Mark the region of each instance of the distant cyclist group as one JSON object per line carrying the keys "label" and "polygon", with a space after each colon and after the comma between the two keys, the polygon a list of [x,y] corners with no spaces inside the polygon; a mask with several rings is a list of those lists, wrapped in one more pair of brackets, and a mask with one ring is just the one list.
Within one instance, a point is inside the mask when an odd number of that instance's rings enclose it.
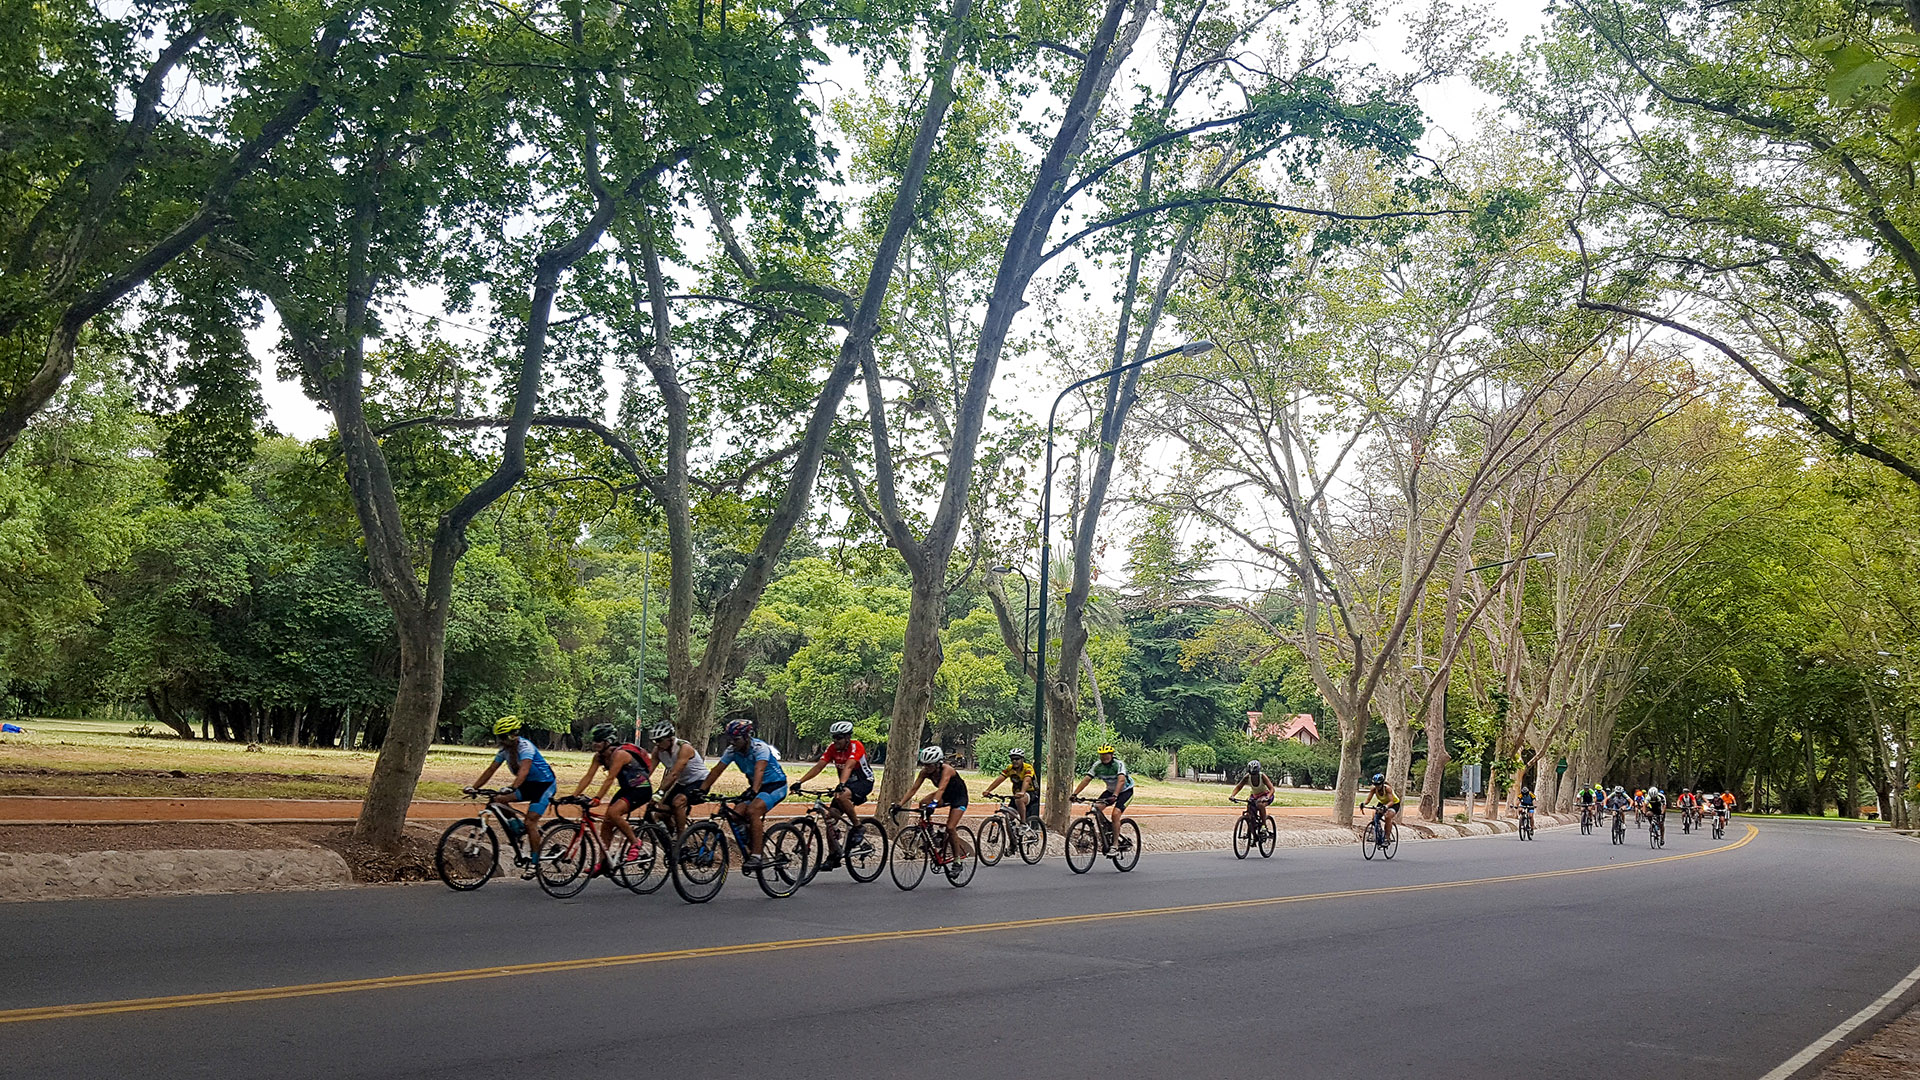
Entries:
{"label": "distant cyclist group", "polygon": [[[963,886],[976,859],[991,864],[1010,851],[1036,863],[1046,843],[1044,825],[1028,817],[1038,800],[1038,774],[1020,748],[982,794],[999,798],[1004,807],[983,824],[979,842],[964,821],[972,801],[966,779],[939,745],[920,749],[914,782],[902,803],[889,809],[896,823],[917,814],[889,840],[885,827],[860,809],[872,798],[876,776],[867,750],[846,721],[831,724],[828,744],[808,771],[792,782],[773,747],[755,736],[752,720],[735,718],[724,726],[725,751],[712,764],[668,722],[647,730],[648,745],[622,740],[614,724],[597,724],[587,735],[593,757],[570,795],[557,796],[558,776],[512,715],[491,725],[499,750],[465,793],[488,798],[485,814],[449,826],[435,852],[441,878],[456,889],[478,888],[496,872],[504,833],[515,869],[558,895],[572,895],[591,878],[605,876],[640,893],[654,890],[670,875],[681,896],[696,902],[712,897],[730,862],[725,833],[711,822],[690,822],[693,807],[711,802],[732,833],[742,872],[756,876],[769,895],[788,895],[815,875],[845,865],[857,880],[871,881],[891,855],[896,883],[910,889],[931,867]],[[1133,779],[1112,745],[1101,745],[1071,796],[1091,811],[1067,832],[1068,862],[1083,873],[1098,854],[1113,858],[1118,869],[1132,869],[1140,849],[1138,827],[1123,814],[1134,792]],[[816,805],[797,821],[768,823],[768,812],[791,796],[812,796]],[[730,765],[745,775],[746,791],[732,798],[716,797],[713,788]],[[831,766],[835,771],[832,789],[808,791],[805,785]],[[579,818],[550,822],[555,804],[579,807]],[[1081,793],[1094,782],[1103,786],[1099,796],[1083,800]],[[503,787],[485,786],[504,767]]]}
{"label": "distant cyclist group", "polygon": [[[742,873],[753,875],[769,896],[789,896],[818,874],[844,867],[859,882],[873,881],[885,867],[903,890],[915,887],[930,870],[963,887],[977,862],[991,865],[1009,853],[1035,864],[1047,846],[1047,832],[1037,815],[1039,774],[1020,748],[981,794],[1002,804],[981,823],[978,837],[965,822],[972,800],[966,779],[940,745],[920,749],[913,783],[902,803],[889,808],[893,826],[863,812],[875,789],[875,772],[866,748],[845,721],[830,725],[828,743],[808,770],[793,782],[774,747],[756,737],[752,720],[735,718],[724,726],[725,751],[712,763],[666,721],[647,729],[645,742],[622,740],[614,724],[600,723],[588,732],[592,758],[570,794],[556,797],[559,778],[514,715],[491,725],[499,750],[465,793],[488,798],[482,814],[450,825],[435,851],[438,874],[453,889],[476,889],[498,872],[502,835],[512,853],[507,863],[554,895],[571,896],[602,875],[635,892],[652,892],[670,878],[683,899],[699,903],[717,894],[736,851]],[[1137,864],[1141,846],[1139,826],[1124,814],[1134,794],[1134,780],[1112,745],[1100,745],[1070,797],[1089,806],[1064,837],[1068,866],[1084,874],[1101,855],[1125,872]],[[1577,794],[1584,834],[1611,814],[1613,842],[1624,843],[1626,814],[1648,828],[1650,845],[1663,846],[1669,797],[1656,787],[1630,793],[1622,786],[1586,785]],[[1270,812],[1278,788],[1259,760],[1249,760],[1228,801],[1245,803],[1232,835],[1234,855],[1273,854],[1277,831]],[[1396,852],[1403,799],[1383,774],[1376,773],[1357,810],[1374,810],[1360,837],[1364,857]],[[1686,832],[1710,823],[1716,839],[1722,836],[1734,799],[1688,789],[1674,799]],[[1532,789],[1522,788],[1518,804],[1520,839],[1531,840],[1536,806]],[[810,798],[813,805],[796,818],[769,823],[768,813],[791,796]],[[714,797],[714,787],[729,766],[744,774],[746,790],[735,797]],[[834,787],[810,791],[804,786],[832,767]],[[549,821],[556,804],[578,807],[578,817]],[[713,818],[691,821],[693,807],[710,803]],[[504,767],[507,780],[499,789],[485,786]],[[1096,782],[1098,796],[1081,797]]]}
{"label": "distant cyclist group", "polygon": [[1609,837],[1613,844],[1625,843],[1627,814],[1632,813],[1636,827],[1647,828],[1649,845],[1656,848],[1665,846],[1667,812],[1670,807],[1680,812],[1683,833],[1707,827],[1715,840],[1722,838],[1736,800],[1732,793],[1696,791],[1690,788],[1671,798],[1657,786],[1630,792],[1621,784],[1609,790],[1597,784],[1581,788],[1577,796],[1581,811],[1581,832],[1590,835],[1603,820],[1610,820]]}

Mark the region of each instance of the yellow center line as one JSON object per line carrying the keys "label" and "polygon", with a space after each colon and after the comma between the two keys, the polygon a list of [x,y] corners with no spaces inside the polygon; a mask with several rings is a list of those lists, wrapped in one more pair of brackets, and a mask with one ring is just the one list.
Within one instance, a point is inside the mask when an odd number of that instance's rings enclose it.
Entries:
{"label": "yellow center line", "polygon": [[1322,901],[1383,896],[1530,881],[1655,865],[1725,853],[1747,845],[1758,835],[1758,828],[1748,825],[1746,836],[1732,844],[1694,852],[1627,862],[1483,878],[1119,911],[1031,918],[1007,921],[670,950],[650,953],[587,958],[230,991],[49,1006],[0,1011],[1,1024],[254,1002],[434,985],[465,981],[561,973],[606,968],[852,945],[1067,926],[1119,920],[1229,911]]}

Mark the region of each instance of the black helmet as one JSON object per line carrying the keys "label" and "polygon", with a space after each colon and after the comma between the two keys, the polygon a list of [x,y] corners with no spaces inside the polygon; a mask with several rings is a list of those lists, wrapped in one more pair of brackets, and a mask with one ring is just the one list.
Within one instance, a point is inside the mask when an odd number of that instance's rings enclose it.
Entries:
{"label": "black helmet", "polygon": [[601,723],[596,725],[589,731],[588,736],[589,741],[595,743],[614,743],[618,737],[618,731],[615,725],[611,723]]}

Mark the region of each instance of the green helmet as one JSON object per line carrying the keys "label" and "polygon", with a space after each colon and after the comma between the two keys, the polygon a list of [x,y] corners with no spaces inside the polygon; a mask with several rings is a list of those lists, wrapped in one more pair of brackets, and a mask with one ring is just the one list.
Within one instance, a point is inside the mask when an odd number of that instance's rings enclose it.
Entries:
{"label": "green helmet", "polygon": [[496,720],[492,726],[492,733],[496,736],[502,736],[512,734],[521,730],[522,723],[518,715],[507,715]]}

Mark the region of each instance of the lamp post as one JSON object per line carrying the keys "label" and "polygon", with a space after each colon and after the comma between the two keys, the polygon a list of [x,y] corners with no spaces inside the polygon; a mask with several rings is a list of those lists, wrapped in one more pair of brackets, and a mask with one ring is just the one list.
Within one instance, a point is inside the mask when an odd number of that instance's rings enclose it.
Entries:
{"label": "lamp post", "polygon": [[1215,348],[1211,341],[1200,340],[1162,351],[1136,361],[1116,366],[1068,385],[1057,395],[1049,413],[1045,458],[1040,539],[1041,544],[1039,594],[1035,655],[1034,762],[1036,770],[1043,766],[1045,750],[1046,689],[1045,685],[1048,595],[1050,570],[1050,523],[1055,421],[1060,404],[1068,394],[1091,383],[1116,377],[1125,372],[1173,355],[1199,356]]}
{"label": "lamp post", "polygon": [[1022,659],[1024,667],[1030,648],[1030,636],[1033,611],[1032,596],[1032,582],[1023,569],[1012,565],[992,567],[993,571],[1000,574],[1014,573],[1022,577],[1025,591],[1022,625]]}

